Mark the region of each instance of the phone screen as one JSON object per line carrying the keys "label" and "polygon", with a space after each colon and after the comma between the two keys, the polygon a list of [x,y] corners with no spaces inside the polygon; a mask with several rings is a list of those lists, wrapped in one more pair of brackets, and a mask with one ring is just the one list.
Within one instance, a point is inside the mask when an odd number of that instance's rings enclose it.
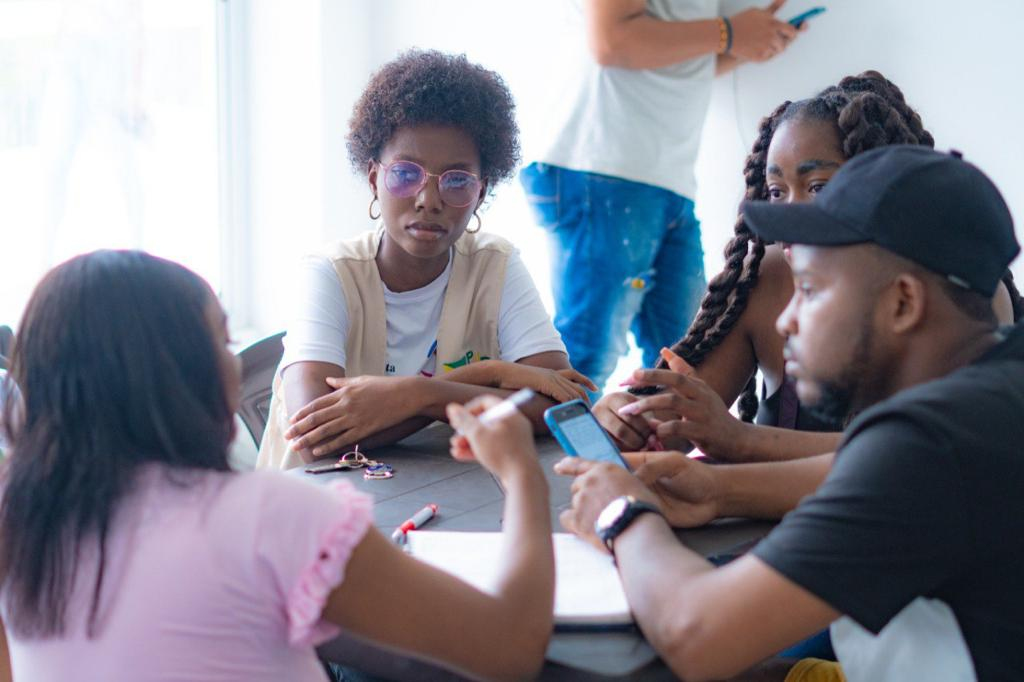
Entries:
{"label": "phone screen", "polygon": [[555,434],[569,453],[591,460],[613,463],[628,469],[618,450],[603,429],[584,404],[577,401],[551,408],[545,416]]}

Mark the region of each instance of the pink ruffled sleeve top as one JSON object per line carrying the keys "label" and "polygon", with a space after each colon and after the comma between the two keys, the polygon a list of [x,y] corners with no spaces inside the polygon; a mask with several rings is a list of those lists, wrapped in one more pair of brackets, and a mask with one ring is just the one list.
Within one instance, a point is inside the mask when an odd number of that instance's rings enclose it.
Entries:
{"label": "pink ruffled sleeve top", "polygon": [[119,509],[109,541],[103,594],[94,638],[87,637],[86,628],[97,554],[91,546],[80,558],[64,636],[57,638],[26,640],[7,630],[16,680],[59,681],[74,679],[116,681],[321,681],[326,678],[312,648],[338,634],[338,628],[320,619],[327,596],[343,580],[346,562],[372,521],[372,501],[343,480],[332,487],[320,487],[276,471],[239,474],[208,472],[172,472],[152,466],[141,474],[138,484]]}

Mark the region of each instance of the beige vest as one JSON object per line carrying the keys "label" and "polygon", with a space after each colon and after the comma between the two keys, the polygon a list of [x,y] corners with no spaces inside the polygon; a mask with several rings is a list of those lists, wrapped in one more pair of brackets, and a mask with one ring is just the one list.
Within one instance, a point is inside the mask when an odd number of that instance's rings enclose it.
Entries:
{"label": "beige vest", "polygon": [[[513,248],[509,242],[495,235],[464,233],[456,243],[450,277],[445,293],[437,336],[437,372],[447,371],[471,362],[500,357],[498,341],[498,319],[508,257]],[[326,254],[333,264],[345,295],[349,324],[346,346],[346,376],[385,375],[386,357],[386,314],[383,283],[374,260],[384,231],[380,229],[352,240],[340,242]],[[256,468],[293,468],[305,464],[300,456],[289,447],[282,434],[288,429],[287,418],[302,406],[285,406],[279,370],[275,376],[267,426],[263,436]]]}

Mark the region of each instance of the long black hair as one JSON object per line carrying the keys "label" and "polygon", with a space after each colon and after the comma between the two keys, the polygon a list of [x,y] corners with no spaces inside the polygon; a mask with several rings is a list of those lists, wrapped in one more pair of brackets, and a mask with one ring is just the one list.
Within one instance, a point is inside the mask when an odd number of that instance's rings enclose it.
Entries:
{"label": "long black hair", "polygon": [[5,597],[6,625],[22,636],[58,636],[64,631],[65,617],[83,544],[96,541],[98,562],[87,627],[93,636],[102,591],[108,531],[118,504],[132,486],[140,465],[154,461],[175,468],[228,470],[227,451],[235,427],[208,310],[215,300],[202,279],[182,266],[136,251],[100,251],[70,259],[47,274],[35,289],[21,321],[11,359],[11,376],[20,389],[20,405],[8,405],[5,417],[13,447],[3,471],[3,498],[0,504],[0,589]]}

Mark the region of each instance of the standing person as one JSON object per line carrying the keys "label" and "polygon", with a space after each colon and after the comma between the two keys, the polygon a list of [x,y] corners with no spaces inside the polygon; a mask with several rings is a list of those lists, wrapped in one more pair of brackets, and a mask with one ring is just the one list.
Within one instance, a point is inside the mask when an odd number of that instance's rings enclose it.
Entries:
{"label": "standing person", "polygon": [[9,649],[15,680],[323,682],[326,678],[313,647],[337,635],[340,630],[451,666],[473,679],[528,679],[539,671],[552,627],[554,567],[547,485],[536,454],[528,421],[518,412],[485,424],[476,417],[499,399],[485,395],[465,406],[448,405],[448,417],[463,436],[452,437],[453,457],[480,462],[499,478],[507,494],[503,526],[505,549],[497,592],[486,594],[409,556],[372,526],[372,500],[345,480],[324,488],[275,471],[232,472],[226,459],[239,400],[240,366],[229,349],[226,317],[208,285],[185,267],[139,252],[101,251],[74,258],[52,270],[37,287],[27,307],[12,359],[12,374],[22,389],[23,407],[12,421],[13,452],[5,463],[0,518],[0,680]]}
{"label": "standing person", "polygon": [[554,116],[554,138],[520,177],[540,225],[550,231],[555,322],[575,367],[602,388],[626,348],[626,332],[632,330],[643,353],[645,366],[654,366],[660,349],[681,337],[698,304],[705,285],[699,224],[694,213],[695,179],[694,168],[713,78],[745,61],[764,61],[784,51],[798,30],[773,16],[784,0],[775,0],[766,9],[752,8],[730,17],[719,16],[718,0],[584,0],[583,7],[590,54],[581,54],[566,108]]}
{"label": "standing person", "polygon": [[[1024,324],[1000,328],[991,302],[1002,276],[1020,250],[1008,208],[995,186],[982,172],[953,154],[942,154],[915,144],[878,148],[848,160],[812,203],[786,205],[755,201],[743,204],[747,223],[761,238],[790,244],[795,293],[776,323],[785,340],[786,366],[802,403],[834,418],[856,414],[835,454],[790,461],[712,467],[677,454],[650,453],[660,469],[654,476],[641,465],[634,476],[617,467],[559,462],[561,472],[583,474],[574,483],[573,507],[561,517],[564,525],[613,551],[630,604],[641,628],[672,668],[684,679],[723,679],[828,625],[842,671],[851,682],[919,680],[1018,680],[1024,665],[1024,592],[1019,567],[1024,558],[1024,475],[1019,448],[1024,439]],[[783,519],[750,553],[718,570],[679,543],[660,514],[698,524],[720,515]],[[726,479],[741,486],[727,491],[718,485]]]}

